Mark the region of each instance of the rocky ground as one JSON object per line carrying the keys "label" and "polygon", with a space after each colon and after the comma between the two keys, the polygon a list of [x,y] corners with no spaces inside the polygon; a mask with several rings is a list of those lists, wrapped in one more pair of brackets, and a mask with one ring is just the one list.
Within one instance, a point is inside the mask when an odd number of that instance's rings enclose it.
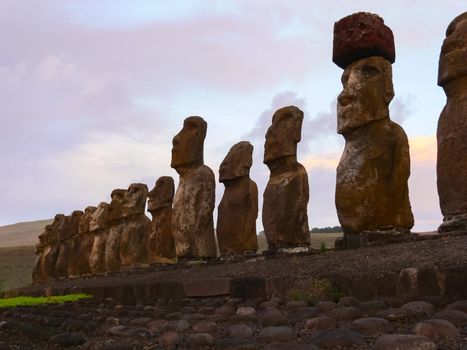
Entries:
{"label": "rocky ground", "polygon": [[467,299],[448,305],[438,305],[434,298],[431,303],[419,300],[399,305],[395,299],[360,302],[352,297],[341,297],[338,303],[323,301],[311,307],[304,301],[282,302],[276,299],[266,301],[225,298],[161,300],[154,305],[122,305],[112,299],[100,300],[89,300],[58,305],[14,308],[0,310],[0,349],[86,349],[90,350],[171,349],[239,349],[297,350],[316,349],[371,349],[382,350],[467,349]]}

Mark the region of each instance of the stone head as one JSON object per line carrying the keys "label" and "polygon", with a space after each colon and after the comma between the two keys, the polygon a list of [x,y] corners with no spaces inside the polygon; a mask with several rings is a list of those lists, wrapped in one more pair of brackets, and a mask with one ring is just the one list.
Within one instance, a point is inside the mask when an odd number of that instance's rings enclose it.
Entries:
{"label": "stone head", "polygon": [[114,189],[111,194],[111,201],[109,205],[109,221],[114,221],[120,219],[122,216],[122,204],[126,195],[127,190],[121,189]]}
{"label": "stone head", "polygon": [[151,212],[155,211],[158,209],[166,207],[171,207],[175,191],[174,187],[174,181],[172,177],[168,176],[162,176],[156,181],[155,186],[148,194],[149,201],[148,202],[148,211]]}
{"label": "stone head", "polygon": [[182,130],[174,137],[172,142],[173,146],[172,151],[171,167],[175,169],[186,166],[197,165],[203,165],[203,156],[204,142],[207,131],[207,123],[203,118],[196,116],[185,118]]}
{"label": "stone head", "polygon": [[248,176],[252,165],[252,160],[253,146],[250,142],[246,141],[242,141],[232,146],[225,158],[221,164],[219,170],[219,181],[223,182],[245,176]]}
{"label": "stone head", "polygon": [[90,230],[90,223],[91,215],[95,212],[97,208],[93,206],[89,206],[85,208],[84,213],[80,218],[79,225],[79,234],[83,234],[89,232]]}
{"label": "stone head", "polygon": [[69,217],[68,228],[68,233],[69,237],[73,237],[77,235],[79,232],[79,225],[81,218],[84,214],[83,211],[79,210],[74,210]]}
{"label": "stone head", "polygon": [[122,203],[122,217],[127,217],[140,214],[144,215],[144,211],[148,194],[148,190],[147,185],[140,183],[135,183],[130,185],[128,189],[125,193]]}
{"label": "stone head", "polygon": [[356,61],[349,65],[344,71],[341,79],[343,86],[343,90],[339,95],[337,99],[337,115],[338,119],[337,132],[342,134],[380,119],[389,118],[389,110],[388,106],[394,95],[392,80],[392,68],[390,62],[384,58],[377,56],[373,56]]}
{"label": "stone head", "polygon": [[443,42],[439,62],[438,81],[438,85],[443,87],[450,82],[459,78],[467,76],[467,12],[464,12],[453,20],[449,25],[446,31],[446,37]]}
{"label": "stone head", "polygon": [[105,202],[100,202],[95,211],[91,214],[90,218],[89,227],[91,232],[101,229],[107,228],[108,226],[108,219],[109,209],[108,211],[109,204]]}
{"label": "stone head", "polygon": [[275,112],[272,119],[272,124],[268,129],[266,135],[264,155],[264,163],[267,164],[277,159],[292,155],[296,155],[297,148],[297,144],[301,139],[301,131],[303,119],[303,112],[298,108],[294,106],[290,106],[279,109]]}
{"label": "stone head", "polygon": [[66,218],[64,214],[56,214],[54,218],[53,222],[45,227],[46,240],[48,244],[52,244],[56,242],[59,239],[60,233],[64,225]]}

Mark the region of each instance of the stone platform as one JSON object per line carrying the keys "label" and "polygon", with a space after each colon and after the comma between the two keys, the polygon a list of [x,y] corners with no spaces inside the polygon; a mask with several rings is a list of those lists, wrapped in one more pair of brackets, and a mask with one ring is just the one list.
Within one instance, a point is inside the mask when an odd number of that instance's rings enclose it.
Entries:
{"label": "stone platform", "polygon": [[189,297],[209,297],[228,296],[234,298],[249,299],[253,298],[268,299],[275,297],[285,301],[290,290],[303,288],[312,279],[326,279],[343,295],[353,296],[363,300],[379,297],[394,297],[410,299],[427,296],[455,300],[467,297],[467,230],[449,234],[426,236],[413,236],[409,241],[385,245],[368,247],[353,250],[317,252],[313,251],[296,254],[269,254],[228,259],[213,259],[209,261],[183,262],[173,265],[156,265],[123,271],[118,273],[58,280],[10,291],[5,295],[57,295],[75,292],[85,292],[97,298],[111,297],[123,303],[147,302],[162,299],[179,299]]}

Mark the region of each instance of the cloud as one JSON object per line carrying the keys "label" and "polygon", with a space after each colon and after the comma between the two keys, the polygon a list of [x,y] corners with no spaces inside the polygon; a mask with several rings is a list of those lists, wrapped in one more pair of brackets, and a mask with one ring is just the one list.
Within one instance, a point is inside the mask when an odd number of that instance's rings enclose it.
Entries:
{"label": "cloud", "polygon": [[399,124],[403,124],[414,112],[414,102],[415,98],[412,94],[400,97],[396,97],[393,102],[389,105],[390,111],[390,115],[391,119]]}

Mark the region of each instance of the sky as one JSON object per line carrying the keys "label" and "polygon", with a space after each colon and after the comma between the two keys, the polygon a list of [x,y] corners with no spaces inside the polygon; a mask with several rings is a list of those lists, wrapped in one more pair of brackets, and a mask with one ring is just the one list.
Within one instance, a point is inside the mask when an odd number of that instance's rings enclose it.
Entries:
{"label": "sky", "polygon": [[[339,225],[334,205],[335,171],[345,142],[336,132],[336,98],[342,88],[340,81],[342,70],[331,61],[334,22],[354,12],[365,11],[379,14],[394,33],[396,49],[393,77],[396,96],[390,106],[391,118],[403,126],[409,138],[411,158],[410,198],[415,218],[414,232],[435,230],[442,220],[436,188],[436,124],[446,99],[443,90],[436,85],[439,53],[449,21],[467,9],[467,0],[320,1],[302,0],[279,1],[273,0],[156,0],[69,0],[0,0],[0,40],[2,47],[0,58],[0,225],[48,218],[109,200],[111,191],[136,182],[146,183],[151,190],[158,177],[169,175],[178,180],[177,173],[170,166],[171,141],[181,128],[186,116],[201,115],[208,123],[204,160],[217,176],[219,165],[232,145],[245,139],[255,146],[251,177],[259,184],[260,202],[270,173],[262,161],[265,134],[275,109],[294,104],[305,112],[301,142],[298,147],[298,160],[307,168],[310,184],[309,227]],[[222,198],[223,184],[217,184],[216,203]],[[260,214],[257,229],[262,227]]]}

